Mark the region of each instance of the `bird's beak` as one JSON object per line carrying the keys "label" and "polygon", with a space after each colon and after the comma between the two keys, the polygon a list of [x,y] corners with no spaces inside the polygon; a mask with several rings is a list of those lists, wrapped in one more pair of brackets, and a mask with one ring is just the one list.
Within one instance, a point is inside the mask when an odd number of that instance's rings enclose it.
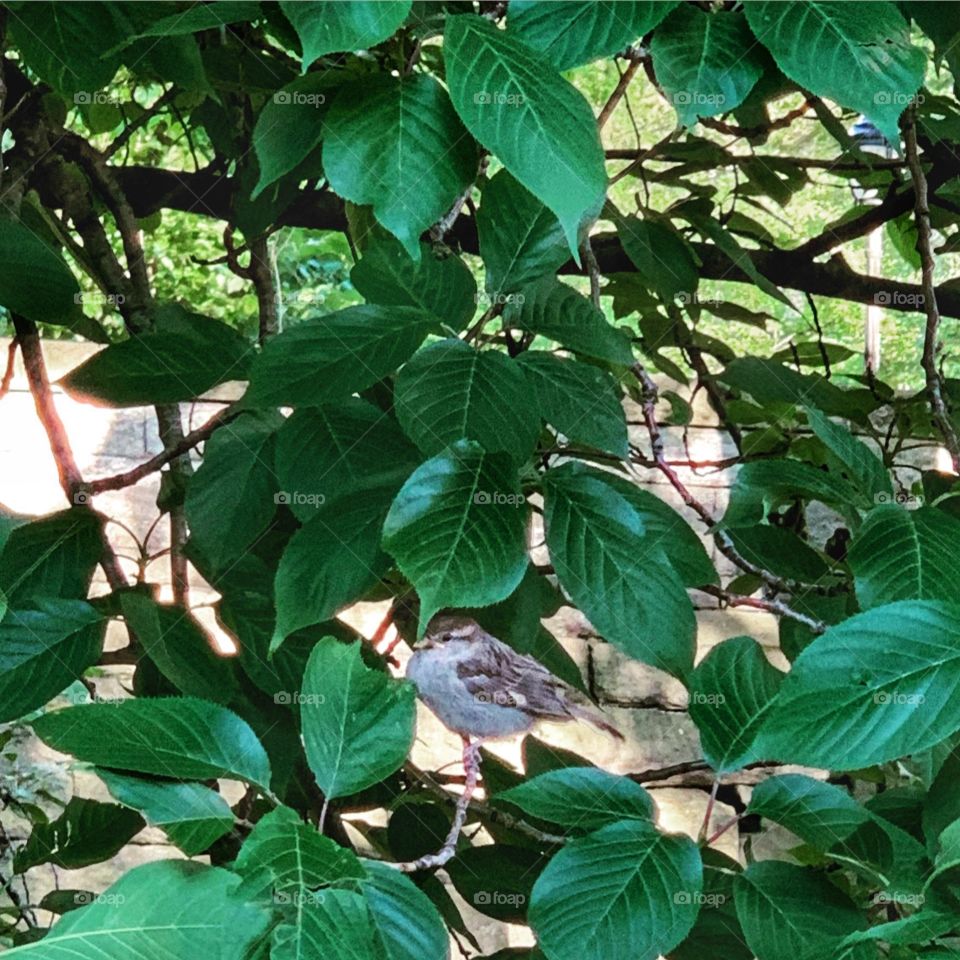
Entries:
{"label": "bird's beak", "polygon": [[436,645],[435,640],[430,636],[426,636],[414,645],[414,650],[422,650],[433,649]]}

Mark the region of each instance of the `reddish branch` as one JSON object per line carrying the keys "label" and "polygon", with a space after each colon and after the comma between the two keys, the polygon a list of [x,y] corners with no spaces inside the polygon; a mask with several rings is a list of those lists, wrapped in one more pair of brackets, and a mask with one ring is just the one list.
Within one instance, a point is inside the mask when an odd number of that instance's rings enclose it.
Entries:
{"label": "reddish branch", "polygon": [[932,250],[932,234],[928,198],[928,183],[918,154],[915,113],[912,108],[908,113],[903,126],[907,158],[914,186],[914,212],[918,235],[916,246],[921,258],[921,271],[924,309],[926,316],[922,361],[926,382],[926,390],[934,421],[947,447],[955,473],[960,473],[960,442],[944,396],[944,385],[937,361],[940,348],[939,335],[940,315],[934,278],[935,262]]}
{"label": "reddish branch", "polygon": [[18,340],[15,335],[8,346],[7,355],[7,361],[2,380],[0,380],[0,400],[9,392],[14,373],[16,356],[18,347]]}
{"label": "reddish branch", "polygon": [[781,600],[775,599],[760,598],[731,593],[721,588],[711,585],[699,588],[704,592],[716,597],[731,607],[745,606],[792,619],[803,624],[816,634],[824,633],[828,625],[823,621],[806,615],[795,610]]}

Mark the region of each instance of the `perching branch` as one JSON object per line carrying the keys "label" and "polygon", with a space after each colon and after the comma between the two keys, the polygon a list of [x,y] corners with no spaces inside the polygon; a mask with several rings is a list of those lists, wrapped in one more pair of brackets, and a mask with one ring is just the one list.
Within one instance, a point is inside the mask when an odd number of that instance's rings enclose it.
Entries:
{"label": "perching branch", "polygon": [[934,278],[935,262],[932,250],[932,234],[928,198],[928,182],[918,154],[915,113],[912,107],[907,113],[903,125],[906,153],[914,185],[914,212],[918,235],[916,246],[921,258],[921,268],[923,303],[926,319],[922,359],[926,382],[926,390],[934,421],[944,440],[952,462],[954,473],[960,473],[960,441],[944,396],[944,386],[937,362],[940,348],[939,335],[940,315]]}

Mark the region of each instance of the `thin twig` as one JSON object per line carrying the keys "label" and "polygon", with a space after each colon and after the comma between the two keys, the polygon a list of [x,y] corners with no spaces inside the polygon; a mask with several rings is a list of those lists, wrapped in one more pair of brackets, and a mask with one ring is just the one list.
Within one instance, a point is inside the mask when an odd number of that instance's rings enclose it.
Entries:
{"label": "thin twig", "polygon": [[788,618],[803,624],[816,634],[822,634],[829,626],[824,621],[814,618],[795,610],[785,602],[778,599],[753,597],[736,594],[712,585],[706,585],[700,588],[704,592],[716,597],[731,607],[745,606]]}
{"label": "thin twig", "polygon": [[635,58],[630,61],[625,71],[620,75],[617,85],[598,116],[597,121],[598,130],[602,130],[609,118],[616,108],[626,92],[629,85],[642,63],[641,59]]}
{"label": "thin twig", "polygon": [[918,152],[915,113],[915,108],[910,108],[903,125],[906,155],[914,187],[914,210],[918,236],[916,246],[921,258],[921,283],[926,320],[922,358],[922,365],[926,379],[926,390],[934,421],[944,440],[951,459],[954,473],[960,473],[960,441],[945,400],[943,379],[937,365],[937,356],[940,348],[939,337],[940,314],[937,302],[934,276],[935,262],[932,250],[932,233],[929,209],[927,181]]}
{"label": "thin twig", "polygon": [[18,339],[15,335],[8,346],[7,361],[2,380],[0,380],[0,399],[3,399],[9,391],[12,381],[14,373],[16,356],[18,347]]}

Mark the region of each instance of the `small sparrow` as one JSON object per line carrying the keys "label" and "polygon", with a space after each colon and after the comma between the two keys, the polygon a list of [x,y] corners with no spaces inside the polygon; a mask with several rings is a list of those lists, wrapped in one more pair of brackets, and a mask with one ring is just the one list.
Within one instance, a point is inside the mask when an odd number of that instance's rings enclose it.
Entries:
{"label": "small sparrow", "polygon": [[530,656],[521,654],[488,633],[475,620],[457,616],[437,616],[430,622],[424,639],[417,647],[407,666],[406,675],[414,684],[420,697],[447,727],[465,738],[492,739],[529,731],[538,720],[563,721],[582,719],[622,740],[623,735],[594,712],[571,700],[572,689]]}

